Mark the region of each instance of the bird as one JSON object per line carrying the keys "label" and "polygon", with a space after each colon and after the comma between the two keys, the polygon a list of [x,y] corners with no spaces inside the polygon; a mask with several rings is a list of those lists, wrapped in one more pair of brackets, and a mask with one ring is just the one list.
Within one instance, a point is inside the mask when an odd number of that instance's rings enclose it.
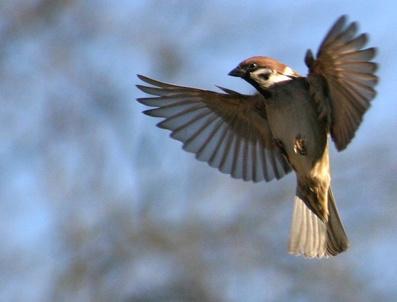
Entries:
{"label": "bird", "polygon": [[146,115],[163,119],[156,126],[172,131],[170,137],[182,142],[184,150],[194,153],[198,160],[203,161],[234,178],[256,182],[278,179],[292,171],[296,174],[297,187],[294,201],[288,249],[289,254],[311,258],[327,258],[344,252],[350,245],[332,193],[329,151],[331,138],[338,151],[342,151],[349,145],[376,95],[375,87],[378,82],[377,63],[373,61],[377,52],[376,47],[367,47],[368,37],[367,33],[358,33],[358,22],[348,22],[347,15],[341,15],[331,27],[320,45],[316,57],[309,48],[304,59],[309,71],[304,77],[290,67],[273,58],[262,56],[256,56],[243,60],[228,75],[243,79],[256,89],[255,94],[247,95],[219,86],[219,92],[164,83],[142,75],[137,75],[145,84],[138,84],[137,88],[151,97],[136,98],[138,102],[152,108],[144,111]]}

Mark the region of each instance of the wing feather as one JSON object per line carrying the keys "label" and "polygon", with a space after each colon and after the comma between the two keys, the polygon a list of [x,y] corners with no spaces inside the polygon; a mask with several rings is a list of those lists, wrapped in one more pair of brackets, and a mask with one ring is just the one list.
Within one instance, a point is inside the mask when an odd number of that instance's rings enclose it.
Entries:
{"label": "wing feather", "polygon": [[279,150],[273,143],[273,138],[264,113],[263,99],[262,95],[243,95],[227,88],[219,87],[225,93],[220,93],[169,84],[138,75],[143,82],[153,86],[137,85],[140,90],[155,97],[146,97],[137,99],[140,103],[153,108],[143,112],[147,115],[163,119],[157,126],[171,131],[171,137],[182,142],[184,150],[195,153],[198,160],[207,162],[211,166],[236,178],[255,182],[263,180],[269,181],[275,178],[279,179],[291,170],[290,166],[281,155]]}
{"label": "wing feather", "polygon": [[330,108],[330,113],[324,116],[330,116],[331,135],[338,150],[343,150],[350,142],[354,136],[357,129],[361,123],[363,116],[368,109],[372,100],[376,95],[375,86],[379,80],[375,74],[378,65],[371,61],[376,55],[376,48],[362,48],[368,43],[368,38],[367,34],[360,34],[356,37],[358,25],[354,22],[346,26],[347,20],[346,16],[342,16],[336,22],[330,30],[321,44],[315,60],[313,57],[310,50],[306,53],[306,63],[309,68],[309,73],[308,78],[310,89],[318,89],[318,83],[321,82],[327,95],[319,97],[313,91],[312,95],[317,96],[315,101],[320,108]]}

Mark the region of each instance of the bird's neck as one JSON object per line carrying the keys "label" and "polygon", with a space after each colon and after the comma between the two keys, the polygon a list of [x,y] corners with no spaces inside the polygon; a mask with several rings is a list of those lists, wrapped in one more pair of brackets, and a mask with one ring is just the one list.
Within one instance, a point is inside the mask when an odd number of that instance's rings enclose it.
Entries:
{"label": "bird's neck", "polygon": [[245,80],[253,86],[254,86],[257,91],[262,94],[265,99],[267,99],[271,98],[272,95],[269,89],[266,87],[261,86],[258,82],[255,81],[248,77]]}

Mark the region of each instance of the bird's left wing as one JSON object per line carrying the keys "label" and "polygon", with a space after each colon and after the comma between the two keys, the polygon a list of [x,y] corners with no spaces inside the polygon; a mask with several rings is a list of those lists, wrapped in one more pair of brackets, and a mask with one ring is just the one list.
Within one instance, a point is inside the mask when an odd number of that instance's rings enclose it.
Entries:
{"label": "bird's left wing", "polygon": [[163,118],[158,127],[172,130],[171,137],[182,142],[185,150],[196,154],[197,159],[208,162],[210,166],[218,168],[223,173],[231,174],[232,177],[255,181],[278,179],[288,173],[291,169],[287,161],[274,143],[266,117],[263,97],[259,95],[243,95],[232,90],[219,87],[226,93],[220,93],[193,88],[178,86],[160,82],[143,76],[137,75],[140,79],[152,86],[136,85],[140,90],[155,97],[140,98],[136,99],[142,104],[156,108],[144,111],[146,115]]}
{"label": "bird's left wing", "polygon": [[[353,138],[365,112],[369,108],[371,100],[375,97],[376,93],[374,88],[377,83],[378,79],[375,73],[378,64],[371,62],[377,52],[375,48],[364,48],[368,39],[366,34],[362,34],[356,35],[358,27],[355,22],[346,25],[347,17],[343,16],[338,19],[330,30],[319,48],[316,59],[314,59],[310,50],[308,50],[305,60],[309,68],[308,80],[312,93],[321,113],[327,115],[330,119],[331,135],[338,150],[343,150]],[[319,96],[322,89],[325,90],[325,96]]]}

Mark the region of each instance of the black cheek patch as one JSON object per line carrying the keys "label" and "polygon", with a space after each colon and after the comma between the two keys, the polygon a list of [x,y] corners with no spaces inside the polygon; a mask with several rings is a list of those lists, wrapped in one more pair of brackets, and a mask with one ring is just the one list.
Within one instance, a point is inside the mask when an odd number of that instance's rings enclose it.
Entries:
{"label": "black cheek patch", "polygon": [[270,73],[263,73],[259,75],[260,78],[266,81],[269,79],[270,75]]}

